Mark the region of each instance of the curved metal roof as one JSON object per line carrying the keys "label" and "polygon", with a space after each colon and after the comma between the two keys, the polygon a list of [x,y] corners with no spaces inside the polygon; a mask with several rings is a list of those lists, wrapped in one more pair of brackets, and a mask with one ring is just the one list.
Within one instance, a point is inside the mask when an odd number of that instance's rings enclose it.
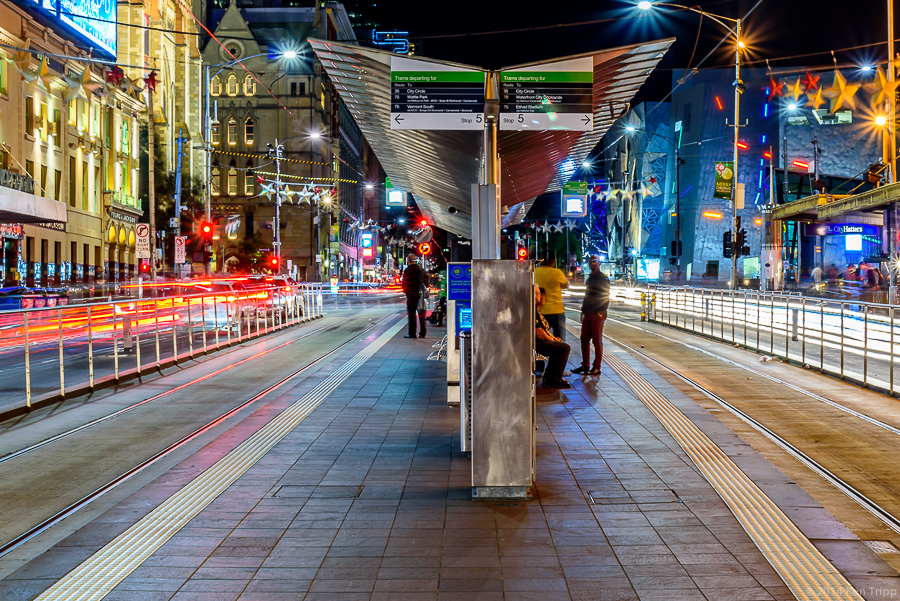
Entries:
{"label": "curved metal roof", "polygon": [[[467,237],[471,235],[471,184],[478,183],[482,150],[482,133],[477,131],[430,130],[390,130],[390,63],[394,53],[355,45],[311,39],[310,43],[392,182],[398,188],[411,192],[426,218],[442,229]],[[510,208],[532,200],[538,195],[560,188],[571,176],[619,116],[626,111],[632,98],[674,41],[670,38],[536,63],[542,64],[588,56],[593,57],[594,72],[593,99],[594,126],[592,131],[499,132],[498,142],[501,159],[501,204]],[[445,61],[408,57],[425,63],[454,64]],[[467,69],[484,70],[477,67],[456,64]],[[448,207],[455,207],[458,212],[451,215]]]}

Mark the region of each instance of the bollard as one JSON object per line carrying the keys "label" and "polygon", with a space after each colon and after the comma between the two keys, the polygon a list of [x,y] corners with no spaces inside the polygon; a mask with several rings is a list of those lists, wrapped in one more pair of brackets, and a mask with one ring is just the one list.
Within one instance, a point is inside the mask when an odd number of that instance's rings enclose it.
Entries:
{"label": "bollard", "polygon": [[647,321],[646,297],[646,293],[641,292],[641,317],[640,321],[643,322]]}
{"label": "bollard", "polygon": [[798,341],[798,321],[799,309],[791,309],[792,317],[792,328],[791,341]]}

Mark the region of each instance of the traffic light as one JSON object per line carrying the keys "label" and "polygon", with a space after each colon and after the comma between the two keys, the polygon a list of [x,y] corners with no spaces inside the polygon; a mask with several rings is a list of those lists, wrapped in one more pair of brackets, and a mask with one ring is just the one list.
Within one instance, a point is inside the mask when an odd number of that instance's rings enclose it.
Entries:
{"label": "traffic light", "polygon": [[148,259],[141,259],[139,265],[139,274],[141,275],[150,274],[150,265]]}
{"label": "traffic light", "polygon": [[429,243],[421,243],[423,244],[419,244],[418,249],[419,255],[424,256],[430,254],[431,250],[431,247]]}
{"label": "traffic light", "polygon": [[726,230],[723,235],[723,257],[727,258],[731,258],[733,253],[733,239],[731,230]]}
{"label": "traffic light", "polygon": [[750,250],[748,242],[748,235],[747,230],[742,228],[738,232],[737,243],[736,241],[735,247],[736,251],[740,253],[739,256],[750,256]]}
{"label": "traffic light", "polygon": [[212,223],[203,221],[200,226],[200,230],[201,238],[204,242],[211,243],[213,238],[214,225]]}
{"label": "traffic light", "polygon": [[673,257],[677,257],[681,256],[682,252],[682,240],[673,240],[671,243],[671,253],[670,253]]}
{"label": "traffic light", "polygon": [[526,261],[528,258],[528,249],[522,244],[520,244],[517,249],[517,257],[518,261]]}

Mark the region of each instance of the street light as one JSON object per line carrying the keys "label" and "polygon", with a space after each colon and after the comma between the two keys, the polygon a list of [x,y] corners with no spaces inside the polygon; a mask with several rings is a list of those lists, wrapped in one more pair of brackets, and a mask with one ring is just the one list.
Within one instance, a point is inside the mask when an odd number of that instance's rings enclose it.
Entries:
{"label": "street light", "polygon": [[[737,207],[738,164],[739,118],[740,96],[744,90],[744,86],[740,76],[740,53],[746,47],[741,37],[741,18],[735,19],[707,12],[701,8],[663,2],[652,3],[646,0],[638,2],[638,8],[646,11],[656,6],[671,7],[691,11],[711,19],[723,27],[735,38],[735,80],[733,84],[735,97],[733,164],[735,179],[732,189],[733,240],[737,240],[739,225]],[[732,252],[732,270],[731,285],[733,291],[737,289],[737,253]],[[726,22],[734,23],[734,30]]]}

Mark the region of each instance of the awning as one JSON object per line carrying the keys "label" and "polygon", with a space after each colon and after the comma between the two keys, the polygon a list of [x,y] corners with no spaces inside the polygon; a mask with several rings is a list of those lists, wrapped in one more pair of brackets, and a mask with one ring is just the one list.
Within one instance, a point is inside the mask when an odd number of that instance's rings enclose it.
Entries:
{"label": "awning", "polygon": [[[310,39],[312,47],[395,187],[412,193],[425,217],[442,229],[467,237],[471,235],[471,185],[478,182],[483,133],[476,131],[426,130],[390,130],[390,66],[393,53],[354,45]],[[502,205],[511,209],[546,192],[558,189],[568,180],[619,116],[626,111],[632,98],[674,41],[671,38],[553,60],[557,61],[592,56],[594,69],[593,100],[594,127],[591,132],[571,131],[500,132],[499,137],[502,176],[500,189]],[[427,59],[428,62],[481,70],[477,67]],[[449,213],[450,206],[458,212]]]}
{"label": "awning", "polygon": [[64,203],[7,187],[0,186],[0,223],[67,223],[67,207]]}

